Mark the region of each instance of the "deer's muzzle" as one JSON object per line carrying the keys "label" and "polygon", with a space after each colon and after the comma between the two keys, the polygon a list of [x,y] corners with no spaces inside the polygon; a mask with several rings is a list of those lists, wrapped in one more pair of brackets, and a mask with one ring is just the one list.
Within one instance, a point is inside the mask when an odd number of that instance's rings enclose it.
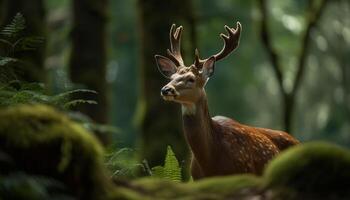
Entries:
{"label": "deer's muzzle", "polygon": [[177,95],[177,93],[174,87],[170,86],[171,85],[168,85],[164,86],[161,90],[161,96],[162,96],[164,100],[170,100],[174,99]]}

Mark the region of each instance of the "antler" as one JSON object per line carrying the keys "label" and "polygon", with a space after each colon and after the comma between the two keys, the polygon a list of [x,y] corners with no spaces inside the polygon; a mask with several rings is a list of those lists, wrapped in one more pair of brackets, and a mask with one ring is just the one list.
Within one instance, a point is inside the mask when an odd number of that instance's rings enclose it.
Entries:
{"label": "antler", "polygon": [[[218,61],[226,57],[227,56],[237,48],[239,43],[240,35],[242,28],[240,23],[238,22],[237,21],[236,29],[228,27],[229,26],[225,25],[225,28],[228,34],[228,35],[221,33],[220,36],[224,41],[224,45],[221,51],[213,56],[215,57],[216,61]],[[197,66],[201,67],[203,64],[207,59],[202,60],[200,59],[198,50],[196,48],[195,53],[195,63],[194,61],[195,66]]]}
{"label": "antler", "polygon": [[170,32],[170,38],[171,50],[167,49],[167,52],[171,59],[175,62],[177,66],[183,66],[184,64],[184,62],[181,55],[181,50],[180,46],[181,40],[181,36],[183,28],[184,27],[180,26],[179,27],[175,29],[176,25],[174,23],[171,27]]}

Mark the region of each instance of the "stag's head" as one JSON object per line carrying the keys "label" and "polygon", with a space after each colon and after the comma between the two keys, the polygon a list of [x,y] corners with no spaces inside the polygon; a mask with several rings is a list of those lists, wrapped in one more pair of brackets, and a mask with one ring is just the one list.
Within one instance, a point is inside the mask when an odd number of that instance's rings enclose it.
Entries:
{"label": "stag's head", "polygon": [[167,50],[168,57],[157,55],[155,56],[159,71],[167,78],[171,81],[161,89],[161,95],[164,100],[174,101],[183,104],[192,104],[197,102],[204,94],[204,87],[209,78],[213,75],[214,71],[215,62],[221,60],[227,56],[238,47],[241,30],[241,25],[238,21],[235,29],[225,26],[228,35],[220,34],[220,35],[224,42],[224,46],[220,52],[205,59],[200,59],[198,50],[195,51],[195,60],[193,64],[186,66],[185,65],[181,55],[180,47],[182,30],[183,30],[182,26],[176,28],[174,23],[171,27],[170,32],[170,49]]}

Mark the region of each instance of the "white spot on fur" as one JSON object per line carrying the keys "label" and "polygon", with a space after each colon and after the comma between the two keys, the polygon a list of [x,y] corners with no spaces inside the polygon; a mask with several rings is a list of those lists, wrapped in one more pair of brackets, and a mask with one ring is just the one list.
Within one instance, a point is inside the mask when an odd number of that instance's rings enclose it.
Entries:
{"label": "white spot on fur", "polygon": [[207,78],[205,82],[203,87],[205,87],[209,80],[209,78]]}
{"label": "white spot on fur", "polygon": [[194,104],[190,104],[188,105],[182,105],[182,115],[194,115],[196,112],[196,106]]}

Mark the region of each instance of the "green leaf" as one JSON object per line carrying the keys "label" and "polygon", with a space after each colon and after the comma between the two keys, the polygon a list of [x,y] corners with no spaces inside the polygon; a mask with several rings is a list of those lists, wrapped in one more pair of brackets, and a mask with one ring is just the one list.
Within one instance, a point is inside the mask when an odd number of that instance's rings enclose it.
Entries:
{"label": "green leaf", "polygon": [[0,66],[4,66],[8,64],[13,62],[17,62],[18,60],[14,58],[8,57],[0,57]]}
{"label": "green leaf", "polygon": [[52,96],[51,101],[52,104],[57,106],[62,107],[65,109],[67,109],[71,108],[80,104],[97,104],[97,102],[93,100],[85,99],[72,99],[72,95],[78,93],[91,93],[96,94],[97,92],[93,90],[83,89],[74,89],[76,90],[72,90],[65,92],[60,93],[56,95]]}
{"label": "green leaf", "polygon": [[164,167],[160,166],[155,166],[157,167],[153,167],[152,170],[152,176],[159,178],[164,178]]}
{"label": "green leaf", "polygon": [[89,130],[93,132],[96,132],[106,134],[119,134],[121,131],[117,128],[113,126],[108,125],[100,124],[93,122],[84,122],[86,123],[82,123],[83,127],[84,127]]}
{"label": "green leaf", "polygon": [[96,94],[98,93],[94,90],[86,89],[74,89],[76,90],[72,90],[58,94],[61,96],[69,95],[77,93],[91,93]]}
{"label": "green leaf", "polygon": [[5,27],[0,33],[0,34],[4,35],[8,37],[17,37],[20,32],[24,30],[26,26],[25,25],[25,20],[22,14],[18,12],[10,24],[6,26]]}
{"label": "green leaf", "polygon": [[29,90],[42,93],[45,93],[46,89],[45,90],[45,85],[42,83],[33,82],[31,83],[21,83],[21,89],[24,90]]}
{"label": "green leaf", "polygon": [[80,104],[97,104],[97,102],[93,100],[86,100],[80,99],[77,99],[70,101],[64,104],[63,107],[66,109],[72,108]]}
{"label": "green leaf", "polygon": [[35,36],[29,36],[31,37],[27,37],[21,38],[15,42],[14,46],[14,50],[16,51],[20,51],[35,50],[43,44],[45,40],[43,37]]}
{"label": "green leaf", "polygon": [[[51,95],[47,94],[46,86],[41,83],[25,83],[17,80],[13,80],[7,84],[0,85],[0,106],[6,106],[19,104],[24,103],[42,103],[54,106],[63,109],[68,109],[80,104],[97,104],[97,102],[93,100],[85,99],[74,99],[71,95],[75,93],[81,92],[96,93],[95,91],[91,90],[82,89],[78,89],[60,93],[56,95]],[[99,130],[109,132],[116,132],[112,128],[101,126],[102,127],[96,126],[95,128]]]}

